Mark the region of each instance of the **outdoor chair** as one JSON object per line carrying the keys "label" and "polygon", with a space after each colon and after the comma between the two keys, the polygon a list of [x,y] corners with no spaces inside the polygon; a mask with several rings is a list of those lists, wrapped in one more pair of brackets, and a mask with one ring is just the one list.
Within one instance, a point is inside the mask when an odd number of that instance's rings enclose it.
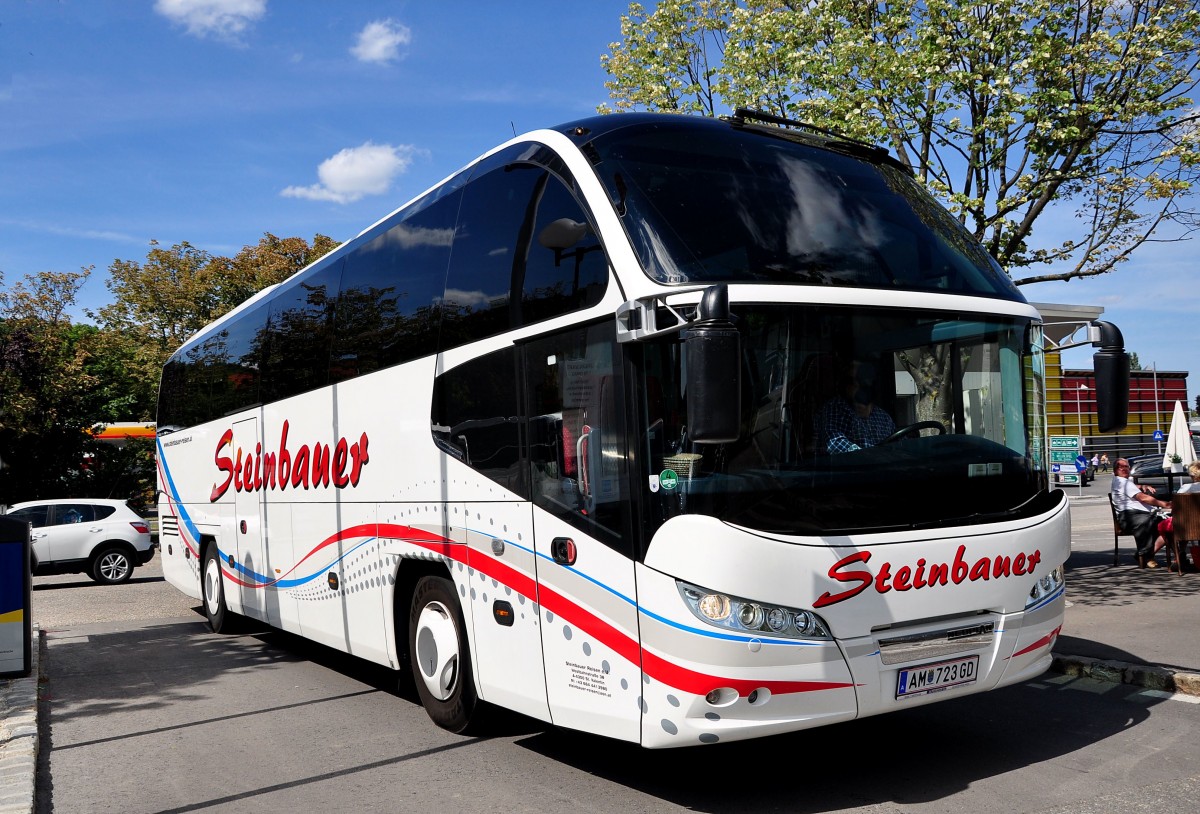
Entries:
{"label": "outdoor chair", "polygon": [[1177,548],[1177,561],[1181,566],[1185,558],[1180,554],[1191,548],[1193,555],[1193,565],[1200,568],[1200,562],[1196,561],[1195,554],[1200,548],[1200,491],[1174,495],[1172,502],[1173,535]]}
{"label": "outdoor chair", "polygon": [[1111,493],[1108,497],[1113,524],[1114,542],[1114,556],[1113,565],[1117,565],[1119,561],[1119,538],[1122,536],[1128,536],[1133,537],[1130,533],[1123,531],[1115,505]]}
{"label": "outdoor chair", "polygon": [[[1169,569],[1173,557],[1178,572],[1182,573],[1182,564],[1181,551],[1185,551],[1186,547],[1180,542],[1184,539],[1179,536],[1178,525],[1174,525],[1175,531],[1170,542],[1166,546],[1166,554]],[[1133,536],[1122,530],[1118,514],[1111,493],[1108,497],[1114,526],[1114,565],[1118,564],[1119,558],[1119,536]],[[1191,511],[1197,512],[1196,522],[1200,524],[1200,505],[1193,502]],[[1189,496],[1185,495],[1175,495],[1176,499]],[[1194,496],[1200,499],[1200,492]],[[1172,502],[1173,507],[1179,504]],[[1173,508],[1173,516],[1177,517]],[[1196,528],[1200,531],[1200,525]],[[1172,522],[1177,524],[1178,520]]]}

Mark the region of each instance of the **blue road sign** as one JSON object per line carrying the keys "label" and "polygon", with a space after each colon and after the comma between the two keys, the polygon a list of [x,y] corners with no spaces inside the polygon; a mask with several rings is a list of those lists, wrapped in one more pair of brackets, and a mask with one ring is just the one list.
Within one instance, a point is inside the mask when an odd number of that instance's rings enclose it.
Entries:
{"label": "blue road sign", "polygon": [[1163,432],[1160,430],[1156,430],[1153,435],[1153,441],[1161,441],[1165,440]]}

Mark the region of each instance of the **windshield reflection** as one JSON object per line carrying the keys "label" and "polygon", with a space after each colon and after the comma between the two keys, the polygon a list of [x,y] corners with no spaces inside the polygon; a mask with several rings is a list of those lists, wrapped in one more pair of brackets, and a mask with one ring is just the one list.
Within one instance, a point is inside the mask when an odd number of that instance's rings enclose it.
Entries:
{"label": "windshield reflection", "polygon": [[742,339],[742,426],[738,441],[719,445],[691,443],[685,425],[687,376],[679,344],[673,338],[647,343],[642,361],[641,398],[646,431],[643,440],[654,526],[680,513],[702,513],[751,528],[781,533],[816,534],[978,522],[1037,510],[1049,498],[1041,457],[1041,357],[1037,329],[1029,320],[889,309],[741,303],[732,308]]}

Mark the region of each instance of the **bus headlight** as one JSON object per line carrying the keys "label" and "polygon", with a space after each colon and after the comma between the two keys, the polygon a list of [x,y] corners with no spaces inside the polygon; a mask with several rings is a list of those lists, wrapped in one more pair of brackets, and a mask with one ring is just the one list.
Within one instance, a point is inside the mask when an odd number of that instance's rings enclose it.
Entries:
{"label": "bus headlight", "polygon": [[1027,608],[1040,602],[1060,589],[1064,584],[1064,575],[1061,567],[1057,567],[1036,581],[1030,591],[1026,604]]}
{"label": "bus headlight", "polygon": [[676,582],[685,603],[696,617],[708,624],[732,631],[788,638],[811,639],[832,639],[825,621],[810,610],[767,604],[711,591],[682,581]]}
{"label": "bus headlight", "polygon": [[697,603],[697,608],[700,614],[707,620],[719,622],[729,618],[731,611],[730,599],[722,595],[710,593],[700,597]]}

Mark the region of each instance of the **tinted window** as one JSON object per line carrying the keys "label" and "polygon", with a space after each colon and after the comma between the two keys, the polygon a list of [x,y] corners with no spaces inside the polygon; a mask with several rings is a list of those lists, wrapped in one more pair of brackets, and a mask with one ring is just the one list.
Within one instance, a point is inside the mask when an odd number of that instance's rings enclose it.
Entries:
{"label": "tinted window", "polygon": [[446,267],[450,254],[459,193],[453,193],[414,213],[402,212],[348,254],[335,314],[335,328],[330,373],[331,384],[436,352],[440,302],[444,291]]}
{"label": "tinted window", "polygon": [[831,151],[802,136],[769,136],[691,117],[623,127],[598,137],[586,147],[648,274],[660,281],[673,283],[721,281],[814,284],[957,292],[1024,301],[1011,280],[971,235],[900,166],[880,159],[866,160],[865,151],[843,144]]}
{"label": "tinted window", "polygon": [[529,439],[533,502],[585,532],[609,544],[623,547],[622,539],[627,540],[629,501],[626,474],[627,451],[619,354],[614,335],[614,322],[609,322],[534,340],[523,348],[528,385]]}
{"label": "tinted window", "polygon": [[589,219],[571,191],[571,179],[555,155],[535,145],[517,145],[481,164],[464,191],[443,302],[442,348],[448,348],[591,305],[601,299],[607,279],[607,261]]}
{"label": "tinted window", "polygon": [[186,383],[186,366],[178,352],[165,365],[160,381],[157,412],[157,425],[159,429],[175,429],[186,425],[189,420],[185,406],[187,402]]}
{"label": "tinted window", "polygon": [[161,429],[171,429],[198,424],[260,403],[260,379],[267,324],[268,304],[264,302],[224,324],[214,333],[186,345],[178,351],[164,369],[160,399],[158,424]]}
{"label": "tinted window", "polygon": [[220,414],[228,414],[259,403],[261,397],[259,389],[268,312],[268,303],[262,303],[245,312],[229,323],[225,331],[225,356],[227,392],[226,399]]}
{"label": "tinted window", "polygon": [[[706,515],[735,525],[783,534],[816,535],[991,522],[1000,517],[1030,517],[1056,503],[1058,496],[1047,490],[1044,460],[1042,419],[1041,346],[1027,319],[959,312],[821,305],[809,306],[739,302],[735,308],[739,321],[742,396],[740,437],[724,444],[695,443],[686,424],[689,373],[682,341],[674,335],[639,344],[638,423],[645,469],[631,481],[641,484],[669,469],[678,477],[676,489],[647,490],[643,507],[651,535],[660,523],[680,514]],[[916,494],[939,497],[914,501]]]}
{"label": "tinted window", "polygon": [[[89,522],[99,519],[94,507],[89,504],[60,504],[55,507],[54,525],[62,525]],[[111,514],[111,509],[107,512]]]}
{"label": "tinted window", "polygon": [[20,509],[10,512],[8,516],[19,521],[31,523],[33,528],[40,528],[46,526],[48,522],[48,506],[34,506]]}
{"label": "tinted window", "polygon": [[528,489],[520,455],[522,423],[518,395],[515,348],[510,347],[463,364],[440,376],[435,383],[432,417],[433,436],[439,447],[482,474],[518,495],[528,498]]}
{"label": "tinted window", "polygon": [[263,401],[270,402],[327,385],[333,314],[338,292],[343,262],[339,259],[284,282],[272,298],[269,339],[264,360]]}

